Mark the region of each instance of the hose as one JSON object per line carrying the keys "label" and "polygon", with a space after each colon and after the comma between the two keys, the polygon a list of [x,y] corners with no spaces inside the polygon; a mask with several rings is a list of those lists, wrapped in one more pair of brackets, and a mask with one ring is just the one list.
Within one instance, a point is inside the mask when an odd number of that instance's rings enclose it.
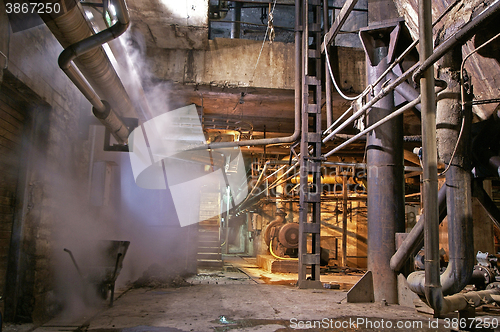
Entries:
{"label": "hose", "polygon": [[273,239],[271,239],[269,246],[270,252],[272,255],[274,257],[278,259],[283,260],[298,261],[298,258],[282,257],[276,255],[273,251]]}

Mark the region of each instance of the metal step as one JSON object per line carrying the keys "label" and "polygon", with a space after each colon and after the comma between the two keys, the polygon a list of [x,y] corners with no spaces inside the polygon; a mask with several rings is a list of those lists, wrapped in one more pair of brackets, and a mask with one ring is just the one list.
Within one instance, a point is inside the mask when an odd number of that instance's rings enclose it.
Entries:
{"label": "metal step", "polygon": [[197,255],[197,259],[200,260],[222,260],[222,254],[220,253],[216,253],[198,252]]}
{"label": "metal step", "polygon": [[222,268],[223,266],[223,261],[221,260],[213,260],[199,259],[198,258],[197,263],[198,268],[205,268],[209,267],[214,268]]}
{"label": "metal step", "polygon": [[198,247],[198,253],[221,253],[221,248],[220,246],[218,246],[213,247]]}

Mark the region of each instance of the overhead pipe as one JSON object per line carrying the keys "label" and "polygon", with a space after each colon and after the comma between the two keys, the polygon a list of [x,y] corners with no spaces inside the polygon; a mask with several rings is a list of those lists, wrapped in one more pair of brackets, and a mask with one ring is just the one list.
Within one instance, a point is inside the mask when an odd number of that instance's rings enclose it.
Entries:
{"label": "overhead pipe", "polygon": [[[54,16],[41,15],[51,31],[65,49],[60,55],[58,61],[60,67],[90,102],[93,106],[93,111],[96,116],[111,132],[120,143],[126,143],[129,131],[113,109],[119,109],[122,113],[135,114],[135,110],[123,86],[101,45],[116,38],[126,30],[130,22],[127,8],[124,0],[117,0],[116,7],[118,22],[109,28],[105,30],[95,34],[78,6],[70,0],[61,7],[66,10]],[[103,102],[98,95],[105,96],[109,103]],[[74,60],[79,68],[80,72],[70,63]]]}
{"label": "overhead pipe", "polygon": [[393,82],[387,86],[381,88],[379,92],[368,102],[361,108],[353,113],[349,118],[338,127],[325,137],[322,142],[325,143],[334,137],[334,135],[338,133],[342,130],[349,124],[363,114],[381,99],[387,95],[391,92],[395,90],[395,88],[408,78],[410,77],[414,70],[418,67],[418,62],[400,76]]}
{"label": "overhead pipe", "polygon": [[[421,103],[421,97],[417,95],[417,98],[409,103],[394,111],[378,121],[362,131],[357,134],[352,136],[346,141],[334,148],[324,155],[326,157],[330,156],[356,140],[382,125],[404,113],[406,111],[411,109],[417,105]],[[439,83],[438,86],[443,87],[443,84]],[[325,137],[324,141],[327,139]],[[442,89],[438,90],[441,91]]]}
{"label": "overhead pipe", "polygon": [[[463,44],[474,35],[476,31],[496,17],[500,8],[500,0],[496,0],[491,4],[477,16],[472,20],[466,24],[458,31],[444,42],[437,47],[431,55],[423,61],[419,67],[415,72],[413,76],[413,81],[418,83],[424,72],[428,70],[431,66],[441,58],[449,51],[455,47]],[[432,30],[431,32],[431,41],[432,39]]]}

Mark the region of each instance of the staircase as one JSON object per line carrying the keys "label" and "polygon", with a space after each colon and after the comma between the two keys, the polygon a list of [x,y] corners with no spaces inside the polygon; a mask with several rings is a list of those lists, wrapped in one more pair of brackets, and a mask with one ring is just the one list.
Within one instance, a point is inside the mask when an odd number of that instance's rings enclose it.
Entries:
{"label": "staircase", "polygon": [[220,193],[208,193],[204,192],[202,196],[200,204],[200,220],[204,220],[198,223],[198,239],[197,262],[197,269],[198,273],[204,273],[212,271],[221,271],[223,266],[220,237]]}

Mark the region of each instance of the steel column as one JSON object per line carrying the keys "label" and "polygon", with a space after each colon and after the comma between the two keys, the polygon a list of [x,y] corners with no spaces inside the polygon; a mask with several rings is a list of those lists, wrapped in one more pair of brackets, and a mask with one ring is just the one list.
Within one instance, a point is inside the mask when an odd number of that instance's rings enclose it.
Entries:
{"label": "steel column", "polygon": [[[367,136],[368,229],[368,269],[373,273],[374,297],[376,303],[385,299],[389,303],[398,303],[396,273],[390,268],[390,260],[395,251],[395,233],[404,231],[405,212],[404,207],[404,178],[403,155],[403,118],[401,115],[372,130]],[[362,31],[361,36],[367,55],[367,74],[369,83],[375,82],[380,75],[387,69],[392,59],[394,46],[398,37],[399,23],[391,23],[382,28],[369,28]],[[392,92],[374,104],[367,116],[368,127],[393,112],[394,107],[394,93]],[[380,82],[374,88],[375,95],[383,88]]]}

